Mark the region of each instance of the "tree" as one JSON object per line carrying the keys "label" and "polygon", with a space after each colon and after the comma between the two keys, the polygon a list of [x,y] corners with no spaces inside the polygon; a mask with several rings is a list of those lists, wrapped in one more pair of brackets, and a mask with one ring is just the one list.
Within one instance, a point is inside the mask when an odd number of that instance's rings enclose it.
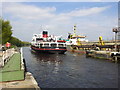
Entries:
{"label": "tree", "polygon": [[12,29],[11,31],[12,27],[13,26],[11,26],[9,21],[5,21],[1,19],[0,18],[1,26],[0,24],[0,29],[3,29],[1,30],[0,31],[3,33],[0,33],[0,36],[2,40],[2,44],[4,44],[10,40],[12,33]]}
{"label": "tree", "polygon": [[2,19],[0,19],[0,39],[1,43],[0,44],[6,44],[4,43],[9,42],[13,45],[20,47],[26,45],[30,45],[30,43],[28,42],[24,42],[15,37],[12,36],[12,26],[11,26],[9,21],[8,20],[6,21]]}

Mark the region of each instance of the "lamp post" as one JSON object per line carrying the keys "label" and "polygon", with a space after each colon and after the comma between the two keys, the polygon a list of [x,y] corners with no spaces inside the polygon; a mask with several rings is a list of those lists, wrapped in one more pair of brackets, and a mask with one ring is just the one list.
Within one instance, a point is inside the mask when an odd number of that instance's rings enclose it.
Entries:
{"label": "lamp post", "polygon": [[118,41],[120,41],[120,27],[118,27]]}
{"label": "lamp post", "polygon": [[113,32],[115,32],[115,51],[117,51],[117,34],[119,31],[120,30],[116,27],[117,28],[113,28]]}

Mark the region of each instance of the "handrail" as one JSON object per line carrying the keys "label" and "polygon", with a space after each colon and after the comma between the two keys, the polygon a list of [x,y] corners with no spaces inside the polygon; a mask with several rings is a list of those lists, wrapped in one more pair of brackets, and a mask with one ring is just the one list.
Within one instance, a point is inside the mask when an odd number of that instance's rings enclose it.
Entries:
{"label": "handrail", "polygon": [[13,48],[11,49],[7,49],[6,51],[2,51],[2,57],[0,63],[0,67],[3,67],[5,64],[6,63],[9,61],[10,57],[12,57],[15,52],[15,49]]}

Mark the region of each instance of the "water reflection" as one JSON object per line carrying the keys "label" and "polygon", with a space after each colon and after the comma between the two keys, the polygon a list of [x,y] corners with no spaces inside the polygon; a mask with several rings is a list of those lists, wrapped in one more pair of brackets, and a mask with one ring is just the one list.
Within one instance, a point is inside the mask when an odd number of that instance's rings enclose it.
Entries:
{"label": "water reflection", "polygon": [[62,62],[62,59],[61,61],[58,54],[54,54],[44,53],[38,53],[31,51],[31,53],[38,61],[51,63],[52,62]]}
{"label": "water reflection", "polygon": [[[61,66],[59,66],[62,62],[62,58],[61,60],[59,54],[55,54],[43,53],[38,53],[31,51],[31,53],[36,59],[38,61],[41,63],[48,64],[46,65],[51,65],[51,63],[54,67],[52,72],[55,74],[56,72],[56,75],[59,71],[59,67]],[[64,56],[66,54],[60,54]]]}
{"label": "water reflection", "polygon": [[59,62],[56,62],[55,65],[53,72],[54,73],[58,73],[59,69]]}

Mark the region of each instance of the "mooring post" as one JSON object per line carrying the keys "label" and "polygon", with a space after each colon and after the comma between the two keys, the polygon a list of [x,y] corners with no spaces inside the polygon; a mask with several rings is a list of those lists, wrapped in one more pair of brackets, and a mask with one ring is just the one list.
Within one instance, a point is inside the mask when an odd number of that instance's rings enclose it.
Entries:
{"label": "mooring post", "polygon": [[117,56],[115,56],[115,63],[117,63]]}

